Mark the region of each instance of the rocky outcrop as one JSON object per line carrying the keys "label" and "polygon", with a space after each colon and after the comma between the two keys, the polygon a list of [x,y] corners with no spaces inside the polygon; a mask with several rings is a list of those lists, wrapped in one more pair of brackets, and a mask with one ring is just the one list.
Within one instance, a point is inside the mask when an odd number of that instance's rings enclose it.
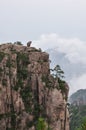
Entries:
{"label": "rocky outcrop", "polygon": [[64,90],[66,91],[62,91],[60,87],[59,88],[60,84],[57,79],[55,79],[50,73],[49,60],[49,56],[46,52],[42,52],[33,47],[27,46],[27,47],[22,45],[7,43],[9,44],[4,44],[0,45],[0,130],[35,130],[35,129],[40,130],[40,129],[37,128],[37,125],[41,123],[40,122],[39,118],[43,119],[44,126],[45,126],[42,130],[48,129],[55,130],[69,130],[69,116],[67,106],[67,101],[66,101],[68,94],[68,86],[65,82],[64,86]]}

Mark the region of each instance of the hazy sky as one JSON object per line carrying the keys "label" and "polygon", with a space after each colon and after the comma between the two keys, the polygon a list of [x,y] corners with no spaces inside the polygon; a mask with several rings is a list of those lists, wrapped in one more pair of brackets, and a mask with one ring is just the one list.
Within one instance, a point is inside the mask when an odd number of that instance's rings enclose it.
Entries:
{"label": "hazy sky", "polygon": [[[81,72],[83,67],[86,71],[86,20],[86,0],[0,0],[0,43],[9,42],[21,41],[24,43],[30,40],[34,41],[33,44],[34,46],[42,48],[42,49],[46,50],[50,48],[57,50],[57,52],[65,53],[65,56],[72,66],[77,67],[78,64],[79,68],[79,72],[80,70]],[[85,82],[86,78],[86,72],[85,70],[81,75],[76,76],[76,74],[71,78],[70,82],[72,90],[71,92],[73,92],[73,90],[76,90],[75,87],[78,86],[78,88],[85,88],[86,84]],[[62,64],[66,65],[66,62]]]}
{"label": "hazy sky", "polygon": [[18,40],[22,41],[26,41],[29,39],[35,40],[40,37],[40,35],[48,33],[56,33],[64,37],[78,37],[82,40],[86,40],[85,33],[86,35],[86,0],[0,0],[0,42],[10,41],[14,41]]}

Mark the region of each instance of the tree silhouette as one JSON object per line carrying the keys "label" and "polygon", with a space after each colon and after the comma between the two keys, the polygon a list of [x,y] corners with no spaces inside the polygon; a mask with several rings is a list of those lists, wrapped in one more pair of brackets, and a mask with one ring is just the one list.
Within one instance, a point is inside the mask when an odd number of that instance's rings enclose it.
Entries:
{"label": "tree silhouette", "polygon": [[54,73],[52,75],[56,78],[64,78],[64,72],[59,65],[56,65],[54,69],[52,69],[50,70]]}

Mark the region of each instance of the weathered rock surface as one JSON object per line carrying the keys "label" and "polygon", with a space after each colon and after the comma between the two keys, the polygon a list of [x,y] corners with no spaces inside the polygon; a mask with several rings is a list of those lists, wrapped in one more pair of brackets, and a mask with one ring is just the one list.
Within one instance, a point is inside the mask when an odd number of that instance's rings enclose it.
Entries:
{"label": "weathered rock surface", "polygon": [[59,87],[59,82],[50,75],[49,60],[49,55],[46,53],[36,49],[33,47],[18,45],[9,43],[7,44],[0,45],[0,130],[34,130],[36,129],[36,125],[39,118],[40,117],[44,119],[46,123],[47,129],[51,127],[51,130],[69,130],[69,114],[68,114],[66,97],[68,96],[68,89],[69,89],[67,84],[63,85],[66,91],[62,92],[62,91]]}

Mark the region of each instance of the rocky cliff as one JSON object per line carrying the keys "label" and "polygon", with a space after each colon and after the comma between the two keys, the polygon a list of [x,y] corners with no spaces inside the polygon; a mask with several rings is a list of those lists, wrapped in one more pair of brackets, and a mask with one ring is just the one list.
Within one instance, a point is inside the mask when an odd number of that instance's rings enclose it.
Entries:
{"label": "rocky cliff", "polygon": [[69,116],[67,108],[67,100],[66,102],[68,91],[68,86],[65,82],[64,85],[64,91],[60,88],[60,84],[57,79],[56,79],[50,74],[49,61],[49,56],[47,53],[43,52],[39,49],[39,50],[33,47],[15,44],[7,43],[9,44],[4,44],[0,45],[0,130],[36,130],[34,129],[41,130],[49,130],[47,129],[56,130],[69,130]]}

